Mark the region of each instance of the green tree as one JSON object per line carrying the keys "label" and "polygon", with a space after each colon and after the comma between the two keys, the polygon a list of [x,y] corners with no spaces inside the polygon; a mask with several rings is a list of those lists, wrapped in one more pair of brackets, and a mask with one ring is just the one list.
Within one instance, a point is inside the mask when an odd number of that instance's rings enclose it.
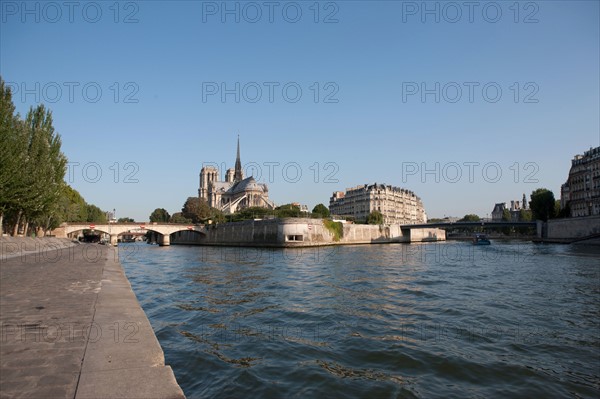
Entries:
{"label": "green tree", "polygon": [[566,218],[570,217],[571,212],[570,211],[570,204],[567,202],[566,206],[564,208],[560,208],[560,203],[559,205],[559,209],[557,213],[557,217],[562,218]]}
{"label": "green tree", "polygon": [[255,219],[260,219],[265,217],[269,215],[269,214],[273,214],[273,211],[266,208],[260,207],[249,207],[241,210],[232,215],[231,220],[234,221],[250,220]]}
{"label": "green tree", "polygon": [[21,131],[22,125],[19,120],[18,114],[15,114],[15,107],[12,101],[12,94],[10,88],[6,86],[4,81],[0,76],[0,237],[3,233],[4,215],[20,205],[15,192],[20,185],[20,181],[23,177],[21,167],[24,162],[25,148],[25,138]]}
{"label": "green tree", "polygon": [[226,222],[226,219],[225,214],[221,211],[215,208],[210,208],[211,215],[210,218],[213,222],[214,223],[222,223]]}
{"label": "green tree", "polygon": [[64,177],[66,170],[66,158],[61,151],[61,140],[59,135],[55,133],[51,111],[45,109],[44,105],[39,105],[29,110],[25,122],[25,131],[28,143],[27,158],[23,166],[25,178],[22,180],[28,189],[22,199],[21,205],[26,227],[28,221],[36,217],[50,214],[54,212],[64,184]]}
{"label": "green tree", "polygon": [[69,222],[73,223],[82,222],[89,222],[102,223],[106,222],[106,213],[96,206],[87,203],[79,193],[64,182],[62,186],[58,200],[56,202],[53,212],[42,217],[32,219],[33,226],[44,230],[44,232],[57,227],[63,222]]}
{"label": "green tree", "polygon": [[561,204],[560,200],[555,200],[553,215],[552,217],[560,217],[562,216],[561,209]]}
{"label": "green tree", "polygon": [[300,207],[296,205],[290,204],[286,204],[275,208],[275,214],[280,218],[296,217],[296,218],[301,216],[301,214]]}
{"label": "green tree", "polygon": [[384,221],[384,217],[380,211],[374,210],[367,217],[367,224],[381,225]]}
{"label": "green tree", "polygon": [[3,232],[4,225],[11,227],[13,235],[22,230],[26,235],[29,229],[46,231],[57,226],[63,221],[82,222],[90,220],[100,222],[105,221],[105,213],[95,206],[87,204],[79,194],[64,182],[67,160],[61,150],[61,137],[54,129],[52,113],[42,105],[31,107],[24,121],[16,114],[10,90],[0,76],[0,236]]}
{"label": "green tree", "polygon": [[[510,222],[512,218],[511,216],[511,212],[506,208],[504,208],[503,210],[502,219],[500,219],[504,222]],[[505,235],[509,235],[511,233],[512,229],[512,228],[508,226],[504,226],[501,230]]]}
{"label": "green tree", "polygon": [[331,215],[329,210],[324,204],[320,203],[313,208],[312,212],[315,217],[322,218],[327,218]]}
{"label": "green tree", "polygon": [[60,200],[59,198],[59,212],[58,216],[61,221],[70,222],[83,222],[87,221],[87,204],[81,195],[76,190],[65,184]]}
{"label": "green tree", "polygon": [[156,208],[151,214],[149,218],[150,222],[162,223],[166,223],[170,220],[170,216],[168,212],[163,208]]}
{"label": "green tree", "polygon": [[463,217],[463,218],[458,221],[461,222],[477,222],[481,220],[479,216],[474,214],[468,214]]}
{"label": "green tree", "polygon": [[525,209],[521,209],[519,215],[519,220],[522,221],[528,222],[532,220],[532,214],[530,210]]}
{"label": "green tree", "polygon": [[117,222],[120,223],[134,223],[135,221],[134,219],[127,217],[121,217],[123,218],[119,218]]}
{"label": "green tree", "polygon": [[102,210],[98,207],[94,205],[88,204],[86,205],[87,213],[87,222],[102,223],[106,223],[107,221],[106,212]]}
{"label": "green tree", "polygon": [[555,201],[554,194],[550,190],[543,188],[539,188],[532,192],[530,199],[530,205],[529,207],[532,212],[532,217],[537,220],[547,221],[549,219],[555,217]]}
{"label": "green tree", "polygon": [[26,234],[30,222],[47,225],[52,217],[58,210],[58,202],[63,190],[67,159],[61,151],[61,138],[54,130],[51,112],[42,105],[30,109],[25,120],[21,120],[14,112],[10,90],[0,77],[0,139],[2,144],[0,148],[0,210],[0,225],[2,225],[4,214],[10,212],[14,214],[14,223],[13,234],[17,233],[22,224]]}
{"label": "green tree", "polygon": [[210,217],[211,210],[206,200],[202,199],[198,197],[188,197],[182,208],[182,213],[184,217],[190,219],[194,223],[200,223]]}
{"label": "green tree", "polygon": [[[528,222],[532,221],[532,215],[531,210],[527,209],[521,209],[519,213],[519,221]],[[521,234],[532,234],[533,232],[533,228],[529,227],[519,227],[518,230]]]}
{"label": "green tree", "polygon": [[172,223],[184,224],[188,224],[192,223],[191,219],[185,218],[181,212],[178,212],[171,215],[169,222]]}

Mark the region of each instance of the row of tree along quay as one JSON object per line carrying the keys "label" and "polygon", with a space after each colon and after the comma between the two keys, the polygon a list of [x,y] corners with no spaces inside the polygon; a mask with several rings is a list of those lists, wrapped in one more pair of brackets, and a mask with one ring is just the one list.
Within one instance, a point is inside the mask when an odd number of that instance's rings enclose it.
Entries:
{"label": "row of tree along quay", "polygon": [[[208,205],[207,201],[198,197],[188,197],[183,206],[181,212],[177,212],[171,215],[165,208],[157,208],[150,214],[149,218],[150,222],[163,223],[197,224],[204,223],[217,223],[234,222],[257,219],[282,218],[310,218],[331,219],[330,210],[322,203],[316,205],[311,212],[302,211],[298,205],[294,204],[287,204],[279,206],[274,209],[270,209],[259,207],[251,207],[245,208],[233,214],[225,214],[221,211]],[[384,218],[380,211],[374,211],[367,216],[366,224],[383,224]],[[348,216],[346,220],[358,223]]]}
{"label": "row of tree along quay", "polygon": [[106,213],[96,206],[86,202],[79,193],[68,185],[64,180],[68,160],[61,150],[61,138],[53,126],[52,112],[43,105],[31,107],[24,119],[16,112],[10,89],[0,76],[0,237],[5,233],[14,235],[44,235],[64,222],[92,222],[99,223],[106,222]]}
{"label": "row of tree along quay", "polygon": [[188,197],[183,206],[181,212],[177,212],[171,215],[165,208],[156,208],[149,217],[150,222],[165,223],[197,224],[202,223],[217,223],[234,222],[255,219],[301,217],[330,218],[330,213],[328,209],[325,205],[321,204],[316,205],[311,212],[303,212],[299,206],[295,204],[287,204],[279,206],[274,209],[270,209],[259,207],[251,207],[245,208],[233,214],[225,214],[221,211],[208,205],[207,201],[198,197]]}

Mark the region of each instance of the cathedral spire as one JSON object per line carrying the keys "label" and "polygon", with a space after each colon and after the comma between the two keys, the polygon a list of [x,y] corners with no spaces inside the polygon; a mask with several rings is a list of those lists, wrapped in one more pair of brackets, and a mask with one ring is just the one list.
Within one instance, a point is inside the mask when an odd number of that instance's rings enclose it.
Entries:
{"label": "cathedral spire", "polygon": [[238,134],[237,149],[237,155],[235,165],[235,167],[234,182],[238,182],[242,180],[243,180],[242,169],[240,157],[240,151],[239,136]]}

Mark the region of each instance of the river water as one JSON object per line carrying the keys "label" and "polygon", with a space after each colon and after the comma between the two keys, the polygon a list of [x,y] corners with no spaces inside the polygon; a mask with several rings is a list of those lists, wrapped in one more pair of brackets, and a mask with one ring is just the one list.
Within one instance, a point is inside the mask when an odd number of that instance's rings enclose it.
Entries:
{"label": "river water", "polygon": [[142,244],[120,244],[118,254],[135,292],[152,325],[179,382],[188,398],[423,397],[600,397],[600,249],[582,246],[536,244],[512,241],[477,247],[465,242],[349,246],[303,249],[263,249],[177,246],[161,247]]}

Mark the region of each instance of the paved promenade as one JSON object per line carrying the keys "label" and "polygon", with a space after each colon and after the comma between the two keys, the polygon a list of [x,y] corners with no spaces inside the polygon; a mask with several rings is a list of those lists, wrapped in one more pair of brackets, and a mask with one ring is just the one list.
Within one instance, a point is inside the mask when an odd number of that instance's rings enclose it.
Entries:
{"label": "paved promenade", "polygon": [[94,244],[81,244],[63,248],[38,246],[38,250],[24,252],[16,257],[14,241],[0,238],[0,398],[184,398],[183,393],[177,383],[170,367],[164,365],[164,355],[147,318],[136,298],[118,260],[118,249]]}

